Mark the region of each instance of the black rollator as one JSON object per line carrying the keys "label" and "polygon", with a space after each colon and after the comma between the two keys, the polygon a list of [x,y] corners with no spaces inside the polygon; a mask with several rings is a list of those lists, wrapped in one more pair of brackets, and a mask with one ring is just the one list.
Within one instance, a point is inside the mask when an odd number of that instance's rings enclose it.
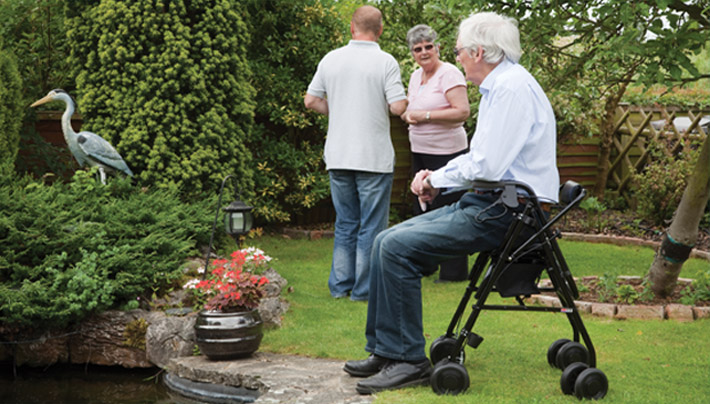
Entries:
{"label": "black rollator", "polygon": [[[604,373],[596,367],[596,354],[592,342],[574,302],[579,296],[575,282],[557,242],[561,232],[551,227],[583,199],[586,193],[583,186],[568,180],[560,189],[560,204],[553,209],[559,213],[548,219],[551,206],[538,200],[531,188],[521,182],[476,182],[473,188],[500,190],[501,202],[510,208],[518,208],[520,203],[525,205],[521,213],[516,213],[501,246],[494,250],[479,253],[469,276],[469,283],[445,334],[436,339],[430,346],[430,358],[434,366],[430,381],[434,391],[439,394],[458,394],[464,392],[470,385],[468,373],[464,365],[466,345],[476,349],[484,339],[472,330],[480,313],[485,310],[549,312],[566,314],[573,331],[572,340],[565,338],[554,341],[548,349],[547,358],[549,365],[563,370],[560,382],[563,393],[582,398],[599,399],[605,396],[608,390],[608,381]],[[561,306],[555,307],[525,305],[524,298],[543,292],[556,292]],[[517,305],[488,305],[486,301],[491,292],[497,292],[503,297],[514,297]],[[544,270],[549,277],[552,287],[539,287],[538,283]],[[457,331],[473,295],[474,300],[470,314],[464,325]]]}

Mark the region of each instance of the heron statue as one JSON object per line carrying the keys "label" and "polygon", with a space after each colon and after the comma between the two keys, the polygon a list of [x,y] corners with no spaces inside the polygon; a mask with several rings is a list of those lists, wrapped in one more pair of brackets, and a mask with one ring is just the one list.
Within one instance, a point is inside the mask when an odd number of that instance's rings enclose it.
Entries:
{"label": "heron statue", "polygon": [[62,132],[72,154],[82,168],[85,164],[98,167],[102,184],[105,184],[106,173],[122,172],[129,176],[134,175],[121,156],[110,143],[95,133],[84,131],[77,133],[73,130],[71,123],[71,117],[75,110],[75,105],[71,96],[65,91],[61,89],[53,89],[46,96],[33,103],[30,107],[35,107],[42,104],[53,101],[64,101],[66,108],[62,116]]}

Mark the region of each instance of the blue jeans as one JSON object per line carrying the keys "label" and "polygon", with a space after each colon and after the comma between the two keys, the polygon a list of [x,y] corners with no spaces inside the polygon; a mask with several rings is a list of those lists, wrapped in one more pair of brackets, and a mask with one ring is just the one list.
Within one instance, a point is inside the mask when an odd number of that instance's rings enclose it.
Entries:
{"label": "blue jeans", "polygon": [[[366,330],[366,351],[394,360],[414,361],[426,358],[422,319],[421,278],[434,269],[436,264],[456,256],[493,249],[501,244],[513,217],[511,210],[500,203],[496,203],[499,197],[490,195],[479,195],[469,192],[458,202],[409,219],[382,232],[378,235],[373,246],[370,267],[370,294]],[[522,206],[514,210],[522,210]]]}
{"label": "blue jeans", "polygon": [[388,226],[390,199],[393,177],[391,173],[376,173],[347,170],[329,170],[331,193],[336,215],[332,265],[328,283],[331,295],[337,298],[346,296],[350,292],[352,300],[367,300],[369,293],[370,258],[372,245],[376,235]]}

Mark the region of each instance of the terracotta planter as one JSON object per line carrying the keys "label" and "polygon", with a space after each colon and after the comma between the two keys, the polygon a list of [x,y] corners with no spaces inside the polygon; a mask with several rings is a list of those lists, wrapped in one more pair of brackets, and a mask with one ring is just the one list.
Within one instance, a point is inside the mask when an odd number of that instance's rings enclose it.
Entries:
{"label": "terracotta planter", "polygon": [[213,360],[231,359],[248,356],[258,349],[263,336],[263,323],[257,309],[245,312],[227,313],[215,311],[201,311],[198,315],[195,325],[195,333],[196,341],[201,353]]}

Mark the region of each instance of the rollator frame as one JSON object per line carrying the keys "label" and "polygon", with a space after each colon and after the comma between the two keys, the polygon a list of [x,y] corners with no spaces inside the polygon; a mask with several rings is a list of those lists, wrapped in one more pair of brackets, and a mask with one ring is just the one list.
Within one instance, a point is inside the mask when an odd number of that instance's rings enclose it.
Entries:
{"label": "rollator frame", "polygon": [[[522,211],[513,213],[514,218],[507,231],[502,245],[495,250],[480,252],[469,274],[469,282],[445,334],[433,342],[430,348],[430,358],[435,366],[430,380],[433,390],[440,394],[458,394],[466,390],[470,382],[464,365],[466,345],[476,348],[484,339],[472,331],[482,310],[544,312],[565,313],[573,331],[573,340],[559,339],[548,348],[548,363],[552,366],[562,369],[561,386],[564,394],[574,394],[579,398],[602,398],[608,390],[608,384],[605,374],[596,368],[596,351],[575,304],[579,294],[575,281],[557,242],[561,235],[560,231],[552,228],[567,212],[579,204],[586,195],[584,188],[570,180],[560,187],[560,211],[548,219],[541,202],[529,186],[517,181],[491,182],[476,181],[473,185],[474,189],[486,191],[499,191],[502,202],[509,208],[517,208],[521,202],[525,205]],[[561,307],[527,306],[522,298],[539,292],[556,292]],[[506,272],[513,275],[534,276],[534,283],[509,290],[498,283]],[[495,305],[485,304],[491,292],[498,292],[504,297],[515,297],[516,305],[499,304]],[[537,283],[543,270],[548,274],[553,287],[538,287]],[[461,329],[457,329],[473,295],[475,299],[469,317]],[[523,239],[525,230],[533,235]],[[545,265],[539,269],[541,259]],[[515,272],[514,265],[521,269]],[[483,274],[483,279],[477,284]]]}

